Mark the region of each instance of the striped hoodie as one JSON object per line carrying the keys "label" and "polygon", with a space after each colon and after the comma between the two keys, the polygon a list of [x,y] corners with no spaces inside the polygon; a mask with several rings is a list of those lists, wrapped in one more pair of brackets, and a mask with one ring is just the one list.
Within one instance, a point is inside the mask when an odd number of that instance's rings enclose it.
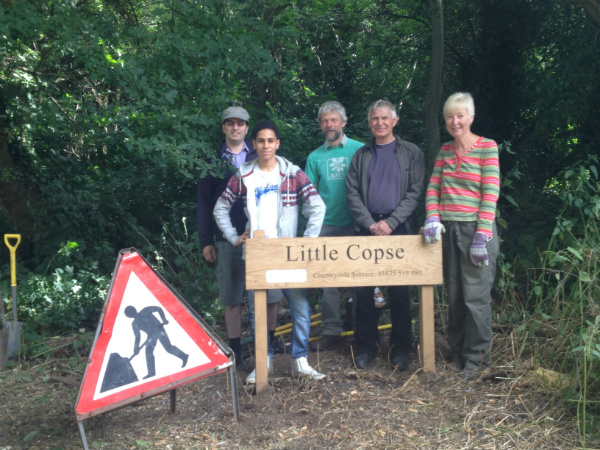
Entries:
{"label": "striped hoodie", "polygon": [[[300,213],[305,213],[307,221],[304,237],[318,237],[320,232],[326,209],[325,205],[309,178],[299,167],[282,157],[276,155],[280,177],[278,196],[277,228],[279,237],[296,237],[298,226],[298,217]],[[251,232],[251,237],[257,228],[258,214],[255,197],[255,171],[258,167],[258,159],[242,164],[237,174],[231,177],[225,190],[217,201],[213,213],[219,227],[228,241],[235,245],[239,236],[229,217],[229,211],[238,198],[242,198],[244,202],[244,208],[249,221],[247,227]]]}
{"label": "striped hoodie", "polygon": [[437,156],[426,194],[426,218],[438,216],[442,221],[477,221],[477,231],[483,233],[490,239],[493,235],[492,229],[495,218],[496,208],[500,188],[498,148],[495,141],[480,137],[472,149],[461,157],[457,156],[454,145],[454,141],[444,144]]}

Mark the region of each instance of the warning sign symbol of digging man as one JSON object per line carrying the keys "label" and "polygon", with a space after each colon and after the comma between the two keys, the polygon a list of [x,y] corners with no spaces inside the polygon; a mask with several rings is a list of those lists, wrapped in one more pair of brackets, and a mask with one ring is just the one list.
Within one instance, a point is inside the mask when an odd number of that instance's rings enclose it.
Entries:
{"label": "warning sign symbol of digging man", "polygon": [[[187,363],[189,355],[180,350],[178,347],[172,345],[164,328],[168,323],[162,308],[149,306],[143,309],[138,313],[132,305],[125,308],[125,315],[133,320],[132,326],[135,337],[134,352],[134,356],[140,352],[141,347],[139,346],[140,338],[140,330],[146,332],[147,338],[144,344],[146,348],[146,361],[148,372],[144,379],[152,377],[156,375],[155,367],[154,350],[158,340],[167,352],[181,359],[182,363],[181,367],[184,368]],[[153,314],[154,312],[158,313],[162,320],[161,324]]]}
{"label": "warning sign symbol of digging man", "polygon": [[123,282],[122,301],[118,303],[110,303],[107,312],[107,316],[114,314],[113,325],[103,327],[103,337],[108,341],[99,373],[94,395],[94,401],[135,387],[157,382],[165,383],[182,373],[210,362],[210,358],[194,340],[198,333],[191,333],[190,325],[195,326],[192,318],[187,319],[185,314],[172,315],[177,308],[173,302],[160,303],[169,297],[160,295],[160,286],[153,285],[153,278],[143,280],[133,271],[124,276]]}
{"label": "warning sign symbol of digging man", "polygon": [[76,407],[76,413],[80,419],[122,406],[143,396],[154,395],[205,377],[222,373],[232,366],[227,346],[191,308],[143,258],[135,249],[125,249],[120,252],[86,367]]}
{"label": "warning sign symbol of digging man", "polygon": [[[117,353],[111,353],[100,392],[111,390],[140,380],[130,361],[139,354],[141,349],[145,347],[147,373],[142,379],[146,379],[156,376],[156,369],[154,351],[159,341],[166,352],[179,358],[182,363],[181,368],[186,367],[189,355],[171,343],[165,327],[169,323],[162,308],[157,306],[147,306],[138,312],[134,306],[129,305],[125,308],[124,313],[126,317],[133,319],[131,325],[135,339],[132,357],[126,358]],[[142,331],[146,334],[146,340],[140,345]],[[160,317],[160,322],[155,314]]]}

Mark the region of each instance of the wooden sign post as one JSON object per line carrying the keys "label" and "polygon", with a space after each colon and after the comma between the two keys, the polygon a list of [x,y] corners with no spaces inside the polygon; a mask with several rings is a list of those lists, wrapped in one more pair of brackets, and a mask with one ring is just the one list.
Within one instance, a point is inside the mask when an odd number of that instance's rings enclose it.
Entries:
{"label": "wooden sign post", "polygon": [[263,231],[255,231],[253,238],[246,241],[246,288],[255,291],[255,343],[256,365],[256,393],[262,392],[268,386],[267,357],[266,289],[412,285],[419,286],[420,312],[420,355],[424,370],[435,372],[434,315],[433,286],[443,282],[442,267],[442,243],[426,244],[422,235],[398,236],[366,236],[265,239]]}

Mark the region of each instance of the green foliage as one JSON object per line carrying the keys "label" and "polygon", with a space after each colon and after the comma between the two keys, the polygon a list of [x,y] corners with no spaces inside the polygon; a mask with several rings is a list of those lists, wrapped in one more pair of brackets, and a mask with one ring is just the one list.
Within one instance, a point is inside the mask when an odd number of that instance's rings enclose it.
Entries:
{"label": "green foliage", "polygon": [[139,249],[140,253],[158,270],[173,287],[190,305],[197,312],[210,324],[214,327],[223,315],[223,309],[218,302],[218,285],[216,281],[214,267],[204,260],[196,232],[189,233],[186,216],[179,219],[174,218],[173,222],[164,222],[160,240],[153,242],[146,240],[146,244]]}
{"label": "green foliage", "polygon": [[[27,202],[34,218],[33,231],[23,248],[30,269],[44,270],[59,244],[73,240],[107,273],[119,249],[144,244],[128,224],[143,228],[150,236],[159,236],[174,204],[194,202],[194,181],[199,174],[219,170],[204,159],[215,150],[219,137],[219,112],[226,104],[243,104],[255,121],[270,116],[282,126],[282,154],[302,166],[308,154],[323,140],[314,119],[319,103],[334,98],[345,104],[349,115],[347,133],[364,141],[370,136],[364,120],[368,104],[382,96],[399,104],[401,135],[422,145],[422,106],[426,97],[430,38],[429,7],[417,2],[339,2],[306,0],[226,3],[217,1],[79,2],[33,0],[0,4],[0,42],[0,109],[7,111],[0,121],[0,133],[6,136],[14,168],[0,167],[0,179],[15,185],[17,192],[12,200]],[[520,173],[522,177],[511,177],[514,189],[500,200],[510,214],[510,224],[505,235],[508,260],[516,260],[516,248],[531,256],[547,244],[545,212],[555,207],[555,197],[543,190],[569,159],[592,151],[597,140],[598,47],[592,45],[595,30],[576,3],[548,2],[445,3],[447,61],[444,76],[446,93],[462,89],[474,92],[478,114],[473,130],[500,141],[511,140],[512,151],[501,154],[503,174]],[[3,205],[0,224],[20,221],[18,215]]]}
{"label": "green foliage", "polygon": [[[301,166],[323,139],[315,119],[319,105],[326,100],[340,100],[350,116],[345,133],[364,142],[371,135],[365,123],[366,109],[373,100],[386,98],[398,104],[401,136],[424,147],[423,111],[428,85],[431,32],[428,2],[303,0],[258,2],[160,0],[156,2],[29,0],[0,3],[0,229],[24,233],[18,256],[20,319],[26,321],[25,335],[66,331],[95,324],[119,249],[135,246],[211,324],[221,317],[214,271],[202,258],[193,225],[180,218],[193,216],[197,176],[221,171],[223,166],[208,159],[222,138],[219,113],[227,105],[238,104],[248,108],[253,121],[273,118],[282,128],[282,154]],[[531,343],[546,329],[554,329],[562,337],[539,349],[540,360],[583,377],[588,394],[577,401],[589,412],[589,399],[597,393],[595,344],[598,312],[598,223],[600,207],[597,160],[593,159],[600,136],[600,47],[596,43],[597,28],[577,2],[508,0],[501,2],[444,2],[445,38],[444,96],[461,89],[474,94],[477,114],[472,131],[504,143],[501,155],[502,193],[498,206],[502,243],[495,293],[500,302],[500,324],[513,327]],[[4,293],[8,292],[8,258],[1,257],[0,266]]]}
{"label": "green foliage", "polygon": [[[536,342],[534,351],[540,364],[551,369],[569,373],[576,382],[562,392],[575,405],[580,422],[581,433],[584,446],[587,433],[598,433],[600,410],[595,400],[600,394],[600,285],[600,231],[597,226],[600,216],[599,178],[597,168],[597,158],[591,156],[586,162],[578,162],[562,171],[552,183],[552,188],[563,206],[556,219],[556,228],[547,250],[540,255],[541,260],[529,274],[527,292],[513,297],[513,309],[522,317],[511,317],[509,321],[525,334],[524,343],[530,335],[530,342]],[[507,276],[510,272],[507,267],[500,266],[505,290],[518,294],[519,290],[509,285],[514,282],[514,277]],[[538,340],[532,338],[549,334],[555,338]],[[518,302],[524,295],[528,296],[525,301]]]}
{"label": "green foliage", "polygon": [[43,267],[61,241],[76,241],[108,271],[118,250],[138,243],[127,222],[143,226],[153,233],[160,233],[160,217],[168,214],[173,199],[193,199],[195,180],[199,173],[215,169],[206,165],[204,158],[214,152],[220,111],[226,103],[247,101],[249,96],[244,84],[237,81],[249,78],[267,79],[273,76],[275,63],[259,41],[248,39],[246,27],[234,8],[215,3],[161,2],[150,5],[132,4],[126,13],[113,2],[104,9],[102,3],[39,2],[0,5],[0,15],[4,16],[0,30],[4,61],[2,76],[7,80],[0,89],[0,104],[6,106],[10,148],[17,160],[19,171],[12,174],[15,180],[26,180],[32,191],[21,193],[31,201],[39,219],[34,224],[33,260]]}
{"label": "green foliage", "polygon": [[579,420],[584,449],[587,435],[597,435],[600,431],[600,408],[597,402],[597,395],[600,390],[600,316],[596,316],[594,321],[588,320],[585,325],[578,334],[578,345],[570,351],[577,356],[577,373],[581,375],[582,382],[579,391],[569,390],[564,393],[577,404],[577,413]]}
{"label": "green foliage", "polygon": [[29,274],[19,285],[18,296],[19,320],[25,322],[28,329],[40,334],[59,333],[75,330],[81,327],[93,328],[97,323],[107,291],[110,279],[104,276],[97,275],[87,270],[75,270],[71,265],[63,268],[58,268],[52,273],[47,275]]}

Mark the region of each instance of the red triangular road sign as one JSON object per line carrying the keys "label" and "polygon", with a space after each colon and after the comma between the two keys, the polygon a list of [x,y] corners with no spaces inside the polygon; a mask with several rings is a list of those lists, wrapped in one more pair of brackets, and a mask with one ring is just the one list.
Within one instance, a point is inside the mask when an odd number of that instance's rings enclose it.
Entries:
{"label": "red triangular road sign", "polygon": [[144,259],[134,248],[121,251],[116,265],[82,383],[75,410],[78,420],[83,419],[174,388],[209,375],[223,372],[234,363],[230,358],[230,350],[212,330]]}

